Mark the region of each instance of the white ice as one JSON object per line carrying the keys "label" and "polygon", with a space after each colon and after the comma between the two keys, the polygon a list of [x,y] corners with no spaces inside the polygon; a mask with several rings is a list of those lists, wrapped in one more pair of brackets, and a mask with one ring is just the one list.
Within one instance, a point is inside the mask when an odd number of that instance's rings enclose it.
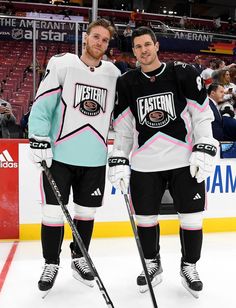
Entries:
{"label": "white ice", "polygon": [[[156,300],[159,308],[174,308],[178,307],[187,308],[236,308],[235,288],[236,266],[236,233],[219,233],[205,234],[204,239],[201,259],[198,263],[197,269],[204,284],[204,288],[200,295],[199,299],[195,299],[182,285],[179,273],[180,257],[180,246],[178,236],[161,236],[161,256],[163,268],[163,282],[154,289]],[[41,245],[39,241],[25,241],[20,242],[0,294],[0,308],[70,308],[98,308],[108,307],[97,285],[91,288],[84,285],[72,278],[70,266],[69,240],[63,242],[61,257],[61,267],[55,284],[52,290],[45,299],[41,298],[42,294],[37,287],[37,283],[42,271],[43,261],[41,255]],[[134,238],[93,239],[90,248],[90,255],[98,272],[113,303],[115,308],[152,308],[153,306],[149,292],[143,294],[139,293],[136,284],[136,277],[142,270],[141,263]],[[0,242],[0,273],[4,264],[12,243]]]}

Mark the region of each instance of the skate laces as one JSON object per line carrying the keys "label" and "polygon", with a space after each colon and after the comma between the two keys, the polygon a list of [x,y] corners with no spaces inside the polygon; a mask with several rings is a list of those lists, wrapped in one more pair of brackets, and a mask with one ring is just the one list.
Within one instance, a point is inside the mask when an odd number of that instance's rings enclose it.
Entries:
{"label": "skate laces", "polygon": [[44,267],[44,269],[42,274],[40,280],[43,281],[51,282],[54,278],[59,268],[60,267],[56,264],[45,264]]}
{"label": "skate laces", "polygon": [[79,257],[81,258],[74,258],[73,261],[75,265],[75,267],[79,268],[79,270],[83,272],[85,274],[90,272],[90,269],[84,257]]}
{"label": "skate laces", "polygon": [[196,264],[195,264],[184,262],[182,267],[182,271],[185,276],[192,282],[196,281],[200,281],[199,275],[196,269]]}
{"label": "skate laces", "polygon": [[[156,259],[145,259],[145,261],[147,268],[148,274],[151,275],[155,273],[158,269],[159,267]],[[141,271],[143,272],[139,275],[141,276],[145,276],[144,271]]]}

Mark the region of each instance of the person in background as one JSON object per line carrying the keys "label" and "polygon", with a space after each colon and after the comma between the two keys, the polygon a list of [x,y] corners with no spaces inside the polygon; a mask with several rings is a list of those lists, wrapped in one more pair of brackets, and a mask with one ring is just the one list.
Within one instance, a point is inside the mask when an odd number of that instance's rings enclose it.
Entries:
{"label": "person in background", "polygon": [[32,106],[33,103],[31,101],[31,105],[30,103],[28,111],[24,114],[20,121],[20,127],[22,131],[23,138],[28,138],[28,123],[31,110]]}
{"label": "person in background", "polygon": [[102,60],[107,61],[114,63],[116,62],[116,58],[114,54],[114,50],[115,49],[112,48],[108,49],[104,55],[103,54]]}
{"label": "person in background", "polygon": [[214,71],[216,66],[215,63],[215,59],[210,59],[208,63],[208,65],[201,73],[201,77],[202,77],[206,88],[208,88],[210,84],[211,84],[213,80],[212,79],[212,74]]}
{"label": "person in background", "polygon": [[229,104],[230,105],[225,106],[223,110],[220,108],[224,99],[224,88],[223,84],[217,83],[213,83],[209,86],[208,90],[209,104],[214,114],[214,120],[212,123],[212,127],[213,137],[219,141],[236,141],[236,120],[234,117],[234,111],[233,107]]}
{"label": "person in background", "polygon": [[[29,136],[32,160],[39,168],[44,160],[45,161],[60,191],[64,205],[68,204],[71,188],[73,193],[74,211],[74,224],[86,248],[88,251],[92,235],[96,210],[102,205],[105,185],[105,177],[107,158],[107,137],[115,100],[116,84],[117,79],[120,74],[119,70],[110,62],[101,60],[108,47],[110,41],[114,33],[114,29],[108,20],[100,19],[89,24],[84,40],[85,47],[80,58],[76,55],[68,53],[56,55],[50,59],[43,79],[37,92],[36,97],[29,116]],[[60,261],[60,255],[64,232],[64,218],[63,213],[55,197],[45,174],[42,173],[42,216],[41,235],[43,255],[45,262],[43,272],[38,283],[40,291],[47,291],[52,288],[58,273]],[[71,264],[74,277],[89,286],[93,286],[94,277],[74,238],[70,246],[72,259]]]}
{"label": "person in background", "polygon": [[[205,87],[201,78],[192,66],[181,62],[161,63],[158,57],[159,46],[155,34],[149,27],[141,27],[134,30],[132,36],[133,52],[140,64],[140,68],[128,71],[119,78],[117,83],[118,101],[114,110],[114,125],[115,135],[113,147],[109,160],[108,178],[115,188],[127,193],[130,188],[130,196],[136,219],[137,228],[147,268],[152,284],[156,285],[161,282],[162,268],[160,254],[160,232],[158,217],[161,199],[168,185],[180,223],[180,237],[182,257],[180,263],[180,272],[184,287],[197,298],[203,286],[195,265],[200,260],[203,234],[202,227],[205,204],[205,180],[213,171],[215,167],[215,160],[219,142],[213,138],[211,124],[214,119],[209,103]],[[137,278],[137,284],[141,292],[148,290],[147,283],[143,271]],[[129,164],[129,156],[130,158],[131,172]]]}
{"label": "person in background", "polygon": [[123,51],[128,52],[130,52],[132,50],[131,41],[132,31],[133,31],[130,25],[128,24],[123,32]]}
{"label": "person in background", "polygon": [[224,108],[225,104],[226,103],[232,105],[235,109],[236,105],[236,85],[233,83],[231,81],[230,71],[227,69],[221,69],[218,75],[218,82],[222,84],[224,88],[224,97],[222,103],[224,103],[221,108]]}
{"label": "person in background", "polygon": [[197,55],[194,60],[195,64],[194,62],[193,66],[197,71],[199,75],[200,75],[205,68],[204,64],[205,62],[205,60],[202,55]]}
{"label": "person in background", "polygon": [[0,98],[0,138],[10,138],[10,133],[9,128],[15,124],[16,124],[16,119],[12,111],[12,108],[10,103]]}

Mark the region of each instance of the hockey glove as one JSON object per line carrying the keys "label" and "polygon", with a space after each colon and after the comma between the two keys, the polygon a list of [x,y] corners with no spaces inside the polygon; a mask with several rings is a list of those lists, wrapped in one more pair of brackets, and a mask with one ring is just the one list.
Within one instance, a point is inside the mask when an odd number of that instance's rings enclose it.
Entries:
{"label": "hockey glove", "polygon": [[53,156],[51,148],[50,139],[49,137],[44,137],[32,135],[30,139],[29,138],[30,143],[31,153],[31,158],[34,163],[38,166],[41,166],[42,161],[45,160],[48,168],[50,168],[52,163],[52,160]]}
{"label": "hockey glove", "polygon": [[213,171],[215,166],[215,162],[217,151],[218,146],[219,142],[214,139],[211,139],[203,137],[199,140],[199,143],[194,145],[192,151],[192,153],[190,157],[190,170],[191,176],[196,178],[197,182],[199,183],[205,180],[209,176],[210,176]]}
{"label": "hockey glove", "polygon": [[124,152],[119,150],[115,150],[111,155],[108,160],[109,167],[108,174],[108,178],[111,183],[115,188],[120,190],[125,193],[129,192],[128,191],[130,176],[130,171],[129,160],[125,157]]}

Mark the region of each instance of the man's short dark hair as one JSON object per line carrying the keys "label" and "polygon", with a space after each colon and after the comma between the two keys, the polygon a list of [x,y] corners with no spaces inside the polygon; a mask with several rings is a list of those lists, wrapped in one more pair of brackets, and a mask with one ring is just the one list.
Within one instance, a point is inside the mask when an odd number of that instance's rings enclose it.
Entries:
{"label": "man's short dark hair", "polygon": [[154,45],[157,41],[157,39],[155,34],[150,28],[145,26],[142,26],[138,28],[133,30],[131,38],[132,45],[134,48],[134,39],[137,37],[144,35],[150,35],[151,38],[154,43]]}
{"label": "man's short dark hair", "polygon": [[210,84],[210,85],[207,90],[208,95],[210,95],[212,91],[216,91],[219,86],[225,87],[222,85],[224,84],[219,83],[215,83],[217,82]]}

